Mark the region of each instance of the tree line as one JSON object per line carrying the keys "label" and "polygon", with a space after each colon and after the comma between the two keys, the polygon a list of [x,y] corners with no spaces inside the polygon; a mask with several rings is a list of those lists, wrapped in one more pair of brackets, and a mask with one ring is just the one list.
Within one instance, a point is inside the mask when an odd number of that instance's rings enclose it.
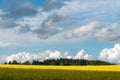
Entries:
{"label": "tree line", "polygon": [[97,60],[91,60],[77,59],[66,59],[60,58],[62,59],[50,59],[42,61],[36,60],[31,61],[33,62],[27,61],[26,61],[22,63],[18,62],[15,60],[11,61],[7,63],[6,61],[5,64],[18,64],[31,65],[111,65],[113,64],[108,62]]}

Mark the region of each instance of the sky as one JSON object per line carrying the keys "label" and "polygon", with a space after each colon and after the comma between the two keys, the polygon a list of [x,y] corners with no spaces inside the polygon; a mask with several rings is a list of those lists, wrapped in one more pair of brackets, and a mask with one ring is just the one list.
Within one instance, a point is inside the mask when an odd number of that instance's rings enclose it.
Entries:
{"label": "sky", "polygon": [[120,6],[120,1],[118,0],[0,0],[0,61],[1,63],[16,60],[20,62],[24,62],[28,60],[30,61],[34,60],[38,60],[42,61],[46,59],[71,58],[74,59],[79,59],[98,60],[107,61],[113,63],[120,63],[120,23],[119,25],[120,19],[120,9],[119,4]]}

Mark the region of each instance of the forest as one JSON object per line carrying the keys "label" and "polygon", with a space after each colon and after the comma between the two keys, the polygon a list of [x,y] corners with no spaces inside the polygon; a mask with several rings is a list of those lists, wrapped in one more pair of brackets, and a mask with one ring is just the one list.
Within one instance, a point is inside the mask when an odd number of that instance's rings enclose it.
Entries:
{"label": "forest", "polygon": [[22,63],[18,62],[15,60],[8,62],[9,63],[5,62],[4,64],[18,64],[31,65],[69,65],[67,66],[72,65],[115,65],[112,63],[98,60],[91,60],[77,59],[67,59],[61,58],[59,59],[48,59],[43,61],[35,60],[31,61],[33,62],[27,61],[26,61]]}

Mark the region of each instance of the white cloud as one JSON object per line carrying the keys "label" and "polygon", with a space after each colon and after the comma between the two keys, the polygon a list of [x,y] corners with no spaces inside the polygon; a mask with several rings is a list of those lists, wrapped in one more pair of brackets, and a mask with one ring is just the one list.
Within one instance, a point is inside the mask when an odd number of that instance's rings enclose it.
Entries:
{"label": "white cloud", "polygon": [[[43,52],[37,53],[22,52],[15,54],[11,54],[13,55],[7,56],[1,57],[1,58],[0,62],[4,62],[5,61],[9,62],[10,61],[17,60],[19,62],[31,61],[36,60],[42,61],[46,59],[57,59],[61,58],[76,59],[84,59],[89,60],[93,59],[92,55],[88,54],[87,54],[85,50],[81,50],[73,56],[74,55],[72,55],[68,52],[63,52],[63,53],[59,51],[55,50],[57,51],[55,51],[48,50]],[[99,60],[105,61],[113,63],[120,63],[120,44],[114,44],[116,45],[112,48],[106,48],[101,51],[99,56],[98,59]]]}
{"label": "white cloud", "polygon": [[[60,0],[47,1],[48,6],[42,6],[46,9],[41,11],[42,7],[38,13],[39,15],[32,17],[31,17],[30,21],[31,19],[36,19],[36,17],[37,17],[38,21],[33,23],[35,24],[32,26],[36,26],[39,25],[37,29],[35,31],[40,39],[48,39],[48,38],[57,34],[61,32],[61,30],[59,30],[61,24],[65,26],[62,26],[64,32],[64,29],[66,29],[65,22],[66,24],[73,21],[74,22],[78,21],[79,22],[71,27],[76,27],[76,25],[77,25],[81,27],[73,28],[72,30],[65,30],[65,32],[67,31],[67,34],[64,36],[67,38],[76,38],[80,37],[82,38],[85,36],[92,35],[92,38],[94,38],[98,40],[107,41],[119,41],[118,37],[120,36],[118,32],[120,32],[120,31],[115,31],[120,29],[118,29],[119,26],[115,28],[110,28],[113,26],[109,25],[103,24],[93,21],[101,21],[99,22],[108,21],[109,23],[108,19],[111,20],[115,20],[119,17],[117,17],[120,12],[117,10],[120,10],[119,6],[120,4],[120,2],[116,0],[110,0],[112,1],[105,0],[107,1],[101,0],[102,1],[91,0],[91,2],[90,2],[87,0],[84,1],[80,0],[68,0],[58,3],[59,1]],[[50,4],[54,4],[60,4],[62,3],[62,5],[58,5],[56,6],[61,6],[59,7],[54,9],[53,5]],[[27,23],[30,27],[31,23],[31,21],[28,23]],[[81,24],[86,24],[86,25],[80,26]],[[67,20],[66,18],[67,17],[63,15],[66,15],[68,16]],[[57,26],[55,21],[58,21]],[[45,24],[48,26],[43,26],[43,24]],[[112,33],[112,36],[107,36],[110,35],[111,35]],[[49,10],[49,8],[51,8],[50,11]],[[58,14],[62,14],[62,15],[58,15]],[[107,6],[108,4],[109,6],[109,7]],[[66,26],[69,27],[69,25]],[[40,19],[38,19],[39,18],[40,16]],[[59,22],[60,19],[60,24]],[[118,35],[113,35],[116,34]],[[48,11],[46,11],[47,9]],[[57,13],[57,17],[56,15]],[[42,20],[41,18],[42,16]],[[27,21],[29,21],[28,19]],[[110,16],[112,17],[109,17]],[[109,19],[110,18],[112,19]],[[90,24],[87,24],[88,23]]]}
{"label": "white cloud", "polygon": [[75,56],[71,56],[68,52],[62,53],[59,51],[54,51],[49,50],[42,52],[38,53],[34,53],[34,54],[27,52],[23,52],[15,54],[9,55],[11,56],[4,57],[4,61],[9,62],[10,61],[17,60],[19,62],[31,61],[36,60],[42,61],[46,59],[58,59],[63,58],[72,59],[70,58],[77,59],[86,59],[87,60],[92,59],[92,56],[88,54],[83,50],[80,50]]}
{"label": "white cloud", "polygon": [[88,24],[87,24],[80,27],[75,28],[68,30],[64,37],[67,38],[76,38],[86,36],[97,27],[99,26],[99,23],[97,22],[93,22]]}
{"label": "white cloud", "polygon": [[0,42],[0,47],[7,47],[11,44],[7,43]]}
{"label": "white cloud", "polygon": [[61,53],[58,51],[54,51],[56,52],[50,52],[49,55],[50,60],[52,58],[56,59],[61,58]]}
{"label": "white cloud", "polygon": [[8,62],[10,61],[17,60],[19,62],[24,62],[30,60],[30,58],[33,56],[31,55],[30,54],[26,52],[21,52],[23,53],[14,54],[6,58],[7,63]]}
{"label": "white cloud", "polygon": [[67,31],[64,37],[68,39],[71,38],[77,38],[86,37],[87,36],[97,40],[103,41],[118,42],[120,41],[120,25],[118,23],[114,23],[110,25],[98,22],[92,22],[90,23],[89,23],[85,25],[75,28],[71,29]]}
{"label": "white cloud", "polygon": [[65,52],[63,56],[63,58],[72,59],[73,58],[72,54],[71,56],[69,52]]}
{"label": "white cloud", "polygon": [[[114,22],[118,22],[118,17],[120,13],[119,9],[120,11],[119,4],[120,6],[120,1],[116,0],[91,0],[90,2],[87,0],[81,1],[83,0],[73,0],[66,2],[66,6],[63,6],[60,10],[61,14],[62,12],[68,14],[70,16],[70,20],[68,21],[78,21],[77,26],[75,25],[77,24],[73,25],[73,27],[77,27],[78,28],[73,28],[70,30],[68,30],[66,35],[64,36],[67,38],[79,38],[79,37],[83,38],[84,36],[91,35],[91,37],[97,40],[106,41],[116,42],[120,41],[120,31],[119,24],[115,25],[116,23],[114,25]],[[103,22],[105,23],[99,23],[99,27],[97,27],[94,25],[96,27],[90,27],[91,24],[94,23],[94,21]],[[85,25],[82,24],[87,24]],[[109,4],[109,8],[108,6]],[[90,23],[91,21],[92,23]],[[109,24],[106,24],[107,23]],[[81,27],[78,27],[79,26]],[[96,29],[97,28],[99,29]],[[110,35],[112,36],[109,36]]]}
{"label": "white cloud", "polygon": [[105,24],[101,24],[101,26],[99,26],[99,29],[94,29],[92,35],[91,33],[92,38],[102,41],[106,41],[115,42],[120,42],[120,24],[116,23],[114,23],[110,25]]}
{"label": "white cloud", "polygon": [[[91,2],[90,2],[87,0],[81,1],[83,0],[46,0],[44,7],[43,5],[39,8],[34,5],[30,2],[25,2],[17,3],[17,0],[15,4],[16,6],[17,7],[13,8],[14,6],[13,5],[9,5],[8,8],[10,11],[6,11],[1,8],[0,13],[0,27],[3,28],[12,28],[12,29],[19,26],[20,28],[16,32],[19,31],[24,34],[25,33],[29,33],[37,35],[39,39],[46,39],[59,33],[65,29],[70,26],[68,24],[71,22],[75,22],[77,21],[78,23],[74,25],[72,25],[72,27],[76,27],[76,25],[80,26],[80,24],[85,24],[92,21],[103,21],[107,19],[107,20],[109,23],[108,19],[114,21],[119,19],[116,18],[120,18],[117,16],[120,14],[119,9],[120,11],[119,4],[120,6],[120,1],[116,0],[99,0],[101,1],[91,0]],[[74,30],[74,32],[68,31],[67,36],[68,38],[73,36],[76,37],[80,37],[85,35],[89,35],[86,33],[92,31],[92,27],[88,28],[89,27],[85,28],[83,25],[81,28],[72,29]],[[107,31],[109,33],[104,33],[104,29],[101,29],[102,32],[100,32],[97,34],[93,36],[99,40],[108,40],[106,39],[113,41],[115,37],[116,38],[120,36],[117,36],[113,35],[113,37],[109,37],[103,36],[105,35],[109,35],[113,33],[108,31],[112,29],[106,29]],[[84,26],[87,26],[92,25],[90,24],[86,25]],[[19,19],[13,19],[15,18],[21,18]],[[100,35],[99,37],[99,34],[105,34],[103,35]],[[43,27],[43,24],[47,24],[45,25]],[[99,38],[101,37],[105,39],[103,39]],[[16,35],[19,36],[19,34]],[[78,34],[80,35],[75,35]],[[26,38],[28,37],[27,35]],[[109,8],[108,6],[109,4]],[[67,14],[67,18],[66,16]],[[65,31],[67,31],[66,29]],[[116,32],[115,30],[114,32]],[[17,33],[13,33],[15,34]],[[17,8],[19,9],[16,9]],[[109,17],[110,16],[112,17]],[[112,19],[109,19],[110,18]],[[62,27],[62,30],[61,29]]]}
{"label": "white cloud", "polygon": [[91,60],[92,59],[92,55],[87,54],[84,50],[80,50],[76,55],[74,58],[75,59],[82,59]]}
{"label": "white cloud", "polygon": [[46,51],[39,53],[34,53],[34,54],[27,52],[22,52],[15,54],[13,54],[5,58],[5,61],[9,62],[10,61],[17,60],[19,62],[31,61],[36,60],[42,61],[46,59],[57,59],[61,58],[61,52],[57,51],[53,51],[50,50]]}
{"label": "white cloud", "polygon": [[[43,39],[47,39],[52,36],[53,36],[58,33],[61,32],[58,27],[59,26],[53,25],[63,21],[67,18],[66,15],[62,14],[59,14],[59,12],[54,11],[54,8],[56,9],[57,7],[59,10],[59,7],[65,6],[63,2],[65,1],[52,0],[47,0],[45,3],[44,2],[45,6],[42,5],[41,7],[35,7],[30,1],[20,2],[20,3],[17,1],[13,2],[15,3],[13,4],[17,6],[15,8],[12,4],[11,6],[12,2],[8,2],[8,7],[7,5],[8,11],[5,10],[3,11],[7,13],[5,14],[4,15],[2,9],[0,12],[0,29],[4,29],[8,30],[13,29],[17,27],[16,33],[13,34],[22,33],[22,34],[27,33],[31,33],[37,35],[38,38]],[[51,12],[48,11],[50,10]],[[53,11],[51,11],[52,9]]]}
{"label": "white cloud", "polygon": [[120,25],[118,23],[114,23],[110,25],[105,25],[104,27],[100,29],[94,30],[94,33],[92,34],[95,39],[99,40],[106,41],[119,42],[120,40]]}
{"label": "white cloud", "polygon": [[[106,18],[111,18],[111,19],[113,18],[115,20],[119,14],[120,12],[119,13],[120,7],[119,9],[120,1],[116,0],[91,0],[91,2],[88,1],[90,0],[83,0],[85,1],[79,0],[71,0],[67,2],[65,2],[66,6],[63,6],[60,10],[60,12],[66,13],[72,17],[74,16],[74,18],[74,19],[76,18],[78,19],[82,21],[84,20],[88,20],[91,21],[96,19],[100,20],[104,20],[105,19],[106,21]],[[111,17],[108,16],[112,15],[111,16]],[[81,19],[78,18],[83,18]],[[108,6],[109,4],[109,8]],[[76,15],[75,17],[74,15]]]}
{"label": "white cloud", "polygon": [[106,61],[114,63],[120,63],[120,44],[115,44],[113,48],[108,48],[110,49],[107,48],[103,49],[100,54],[99,57],[100,60]]}

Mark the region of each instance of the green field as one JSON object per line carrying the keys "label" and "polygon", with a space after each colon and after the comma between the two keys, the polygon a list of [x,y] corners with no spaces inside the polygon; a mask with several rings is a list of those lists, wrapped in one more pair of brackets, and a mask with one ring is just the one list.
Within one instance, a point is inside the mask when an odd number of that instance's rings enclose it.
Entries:
{"label": "green field", "polygon": [[70,70],[54,70],[38,69],[20,69],[0,68],[0,80],[120,80],[120,72],[108,72],[106,71],[107,72],[103,71],[86,71]]}

